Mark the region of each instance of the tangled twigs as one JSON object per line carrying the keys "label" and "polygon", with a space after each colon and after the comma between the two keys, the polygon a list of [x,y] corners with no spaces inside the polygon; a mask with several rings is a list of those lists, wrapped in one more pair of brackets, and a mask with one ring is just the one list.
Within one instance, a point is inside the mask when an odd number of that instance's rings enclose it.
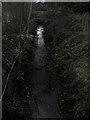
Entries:
{"label": "tangled twigs", "polygon": [[20,51],[15,58],[15,60],[13,62],[9,72],[6,80],[6,85],[5,83],[4,89],[0,98],[0,101],[2,101],[2,99],[5,93],[7,86],[10,76],[15,64],[18,57],[22,51]]}

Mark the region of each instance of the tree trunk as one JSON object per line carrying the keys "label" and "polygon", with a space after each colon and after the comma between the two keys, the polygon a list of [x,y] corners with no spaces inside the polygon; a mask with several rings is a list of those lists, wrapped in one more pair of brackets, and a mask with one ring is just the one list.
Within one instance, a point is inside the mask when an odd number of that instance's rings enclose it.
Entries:
{"label": "tree trunk", "polygon": [[29,26],[31,14],[32,6],[32,1],[31,3],[29,13],[27,23],[27,34],[29,34]]}

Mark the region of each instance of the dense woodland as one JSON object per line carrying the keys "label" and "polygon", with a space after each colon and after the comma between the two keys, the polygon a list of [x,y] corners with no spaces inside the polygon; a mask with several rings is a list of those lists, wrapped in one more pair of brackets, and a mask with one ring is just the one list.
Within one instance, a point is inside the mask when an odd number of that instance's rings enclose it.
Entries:
{"label": "dense woodland", "polygon": [[[32,105],[29,101],[33,101],[32,87],[33,89],[32,80],[28,80],[27,73],[28,71],[32,71],[33,67],[33,59],[34,55],[33,52],[35,48],[35,36],[37,27],[40,25],[44,26],[45,31],[44,34],[45,43],[45,47],[47,51],[46,59],[45,68],[49,73],[50,76],[48,82],[48,91],[52,93],[55,89],[57,94],[57,101],[62,115],[61,119],[73,118],[71,119],[86,118],[90,117],[89,111],[90,113],[90,95],[89,97],[90,89],[90,85],[89,76],[90,72],[88,64],[89,60],[88,47],[88,19],[90,19],[89,11],[90,9],[89,3],[58,3],[3,3],[2,6],[3,10],[2,11],[2,21],[3,37],[2,41],[3,51],[2,55],[3,57],[3,91],[5,86],[8,74],[10,75],[5,92],[3,99],[3,120],[29,120],[32,115]],[[11,73],[10,72],[13,62],[15,63]]]}

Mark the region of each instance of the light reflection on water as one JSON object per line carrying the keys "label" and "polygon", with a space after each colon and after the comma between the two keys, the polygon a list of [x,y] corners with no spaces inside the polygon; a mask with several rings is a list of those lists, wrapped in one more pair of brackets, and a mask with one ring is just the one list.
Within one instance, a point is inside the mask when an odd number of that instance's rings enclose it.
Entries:
{"label": "light reflection on water", "polygon": [[35,41],[36,45],[36,48],[34,54],[34,63],[35,67],[45,66],[44,65],[45,58],[46,50],[44,46],[45,45],[44,40],[43,31],[44,33],[44,27],[40,26],[37,28],[37,35],[35,36],[37,36]]}
{"label": "light reflection on water", "polygon": [[43,47],[44,45],[44,40],[43,36],[44,28],[41,26],[37,28],[37,41],[38,47]]}

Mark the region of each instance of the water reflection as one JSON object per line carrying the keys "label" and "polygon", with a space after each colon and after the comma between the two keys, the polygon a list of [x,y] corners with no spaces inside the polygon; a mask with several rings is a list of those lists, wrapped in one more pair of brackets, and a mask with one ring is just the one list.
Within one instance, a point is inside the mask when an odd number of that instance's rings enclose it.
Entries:
{"label": "water reflection", "polygon": [[36,68],[43,66],[44,66],[45,59],[46,51],[45,47],[43,46],[45,45],[44,40],[43,31],[44,33],[44,27],[40,26],[37,28],[37,33],[35,42],[36,44],[36,48],[34,52],[34,64]]}
{"label": "water reflection", "polygon": [[36,42],[37,40],[38,47],[43,47],[44,45],[44,37],[43,36],[44,28],[41,26],[37,28],[37,37]]}

